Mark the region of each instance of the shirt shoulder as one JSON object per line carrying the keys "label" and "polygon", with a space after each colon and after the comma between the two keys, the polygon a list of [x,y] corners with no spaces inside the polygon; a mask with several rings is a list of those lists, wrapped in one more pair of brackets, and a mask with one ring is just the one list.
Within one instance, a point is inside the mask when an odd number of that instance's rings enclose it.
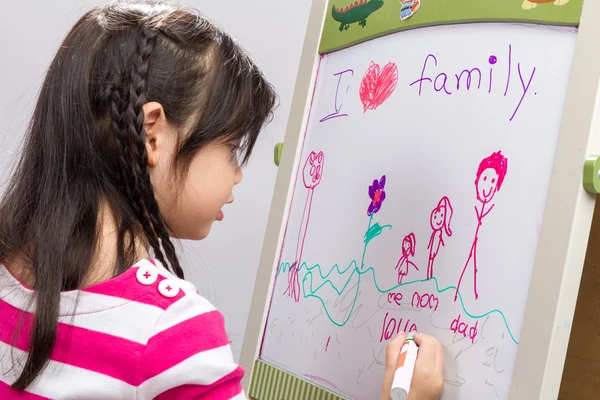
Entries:
{"label": "shirt shoulder", "polygon": [[[206,397],[223,399],[244,398],[241,383],[244,372],[234,361],[222,314],[188,282],[178,278],[154,261],[154,266],[162,278],[158,286],[158,293],[170,300],[168,305],[154,326],[144,352],[140,359],[138,370],[138,399],[156,399],[202,398]],[[147,264],[144,268],[151,269]]]}

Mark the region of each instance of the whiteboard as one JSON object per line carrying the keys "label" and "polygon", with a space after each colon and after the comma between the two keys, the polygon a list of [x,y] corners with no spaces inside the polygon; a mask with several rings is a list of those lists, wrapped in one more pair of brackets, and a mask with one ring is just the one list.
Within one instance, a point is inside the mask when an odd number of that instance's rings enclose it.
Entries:
{"label": "whiteboard", "polygon": [[[260,358],[294,374],[352,399],[371,399],[379,395],[386,343],[395,331],[415,329],[435,335],[443,343],[446,354],[446,382],[444,399],[507,398],[516,354],[541,225],[576,38],[574,30],[512,24],[477,24],[426,28],[394,34],[321,57],[315,92],[294,190]],[[460,291],[456,290],[461,274]]]}

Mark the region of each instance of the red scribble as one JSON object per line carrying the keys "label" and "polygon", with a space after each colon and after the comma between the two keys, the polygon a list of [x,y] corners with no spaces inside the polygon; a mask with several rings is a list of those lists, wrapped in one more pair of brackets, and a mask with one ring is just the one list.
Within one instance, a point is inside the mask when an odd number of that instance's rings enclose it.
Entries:
{"label": "red scribble", "polygon": [[403,239],[402,246],[402,256],[399,260],[395,268],[398,269],[398,284],[402,284],[403,278],[408,274],[410,266],[414,267],[418,272],[419,268],[411,261],[410,261],[409,257],[414,257],[415,254],[416,240],[414,233],[410,233]]}
{"label": "red scribble", "polygon": [[474,291],[475,299],[478,299],[477,284],[477,247],[479,231],[483,220],[491,211],[496,204],[492,204],[486,211],[486,206],[491,202],[495,194],[501,187],[507,172],[507,158],[502,155],[500,151],[494,153],[480,162],[476,176],[475,184],[478,201],[481,203],[481,212],[475,205],[475,209],[478,222],[469,256],[465,264],[459,279],[454,299],[456,302],[462,279],[471,260],[473,260],[474,280]]}
{"label": "red scribble", "polygon": [[304,207],[296,248],[295,261],[291,266],[289,272],[289,280],[287,290],[283,293],[293,298],[298,303],[300,299],[300,284],[298,275],[301,264],[303,250],[309,222],[312,205],[314,190],[319,184],[321,180],[324,162],[324,155],[322,151],[318,153],[312,151],[309,155],[305,163],[303,170],[303,181],[304,185],[308,190],[307,196]]}
{"label": "red scribble", "polygon": [[394,91],[397,85],[398,79],[398,70],[396,64],[391,62],[384,66],[381,71],[378,64],[371,62],[361,82],[359,93],[361,101],[364,107],[364,113],[368,110],[374,110],[386,101]]}
{"label": "red scribble", "polygon": [[330,338],[329,336],[327,341],[325,350],[326,350],[327,352],[328,348],[330,342],[331,336]]}
{"label": "red scribble", "polygon": [[430,218],[430,225],[433,230],[428,246],[429,252],[427,275],[428,280],[433,277],[433,265],[439,251],[440,247],[445,245],[443,238],[443,232],[445,232],[448,237],[452,236],[452,231],[450,226],[453,210],[452,206],[448,197],[444,196],[439,202],[437,207],[432,212]]}

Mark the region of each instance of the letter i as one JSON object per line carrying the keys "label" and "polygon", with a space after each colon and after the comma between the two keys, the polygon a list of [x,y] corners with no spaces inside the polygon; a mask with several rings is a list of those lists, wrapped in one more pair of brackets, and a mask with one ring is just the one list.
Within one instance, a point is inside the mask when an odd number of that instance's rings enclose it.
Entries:
{"label": "letter i", "polygon": [[489,86],[488,93],[491,93],[493,81],[493,64],[494,66],[497,62],[497,57],[493,55],[491,55],[488,60],[489,64],[491,65],[490,67]]}

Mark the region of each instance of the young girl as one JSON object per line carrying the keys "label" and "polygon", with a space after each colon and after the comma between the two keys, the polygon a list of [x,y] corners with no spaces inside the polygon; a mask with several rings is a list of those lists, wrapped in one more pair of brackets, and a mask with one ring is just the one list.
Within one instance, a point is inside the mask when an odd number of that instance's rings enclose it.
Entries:
{"label": "young girl", "polygon": [[429,250],[428,265],[426,279],[428,280],[434,277],[433,268],[435,260],[439,252],[440,247],[445,245],[443,235],[444,231],[448,237],[452,236],[452,231],[450,227],[453,211],[449,198],[444,196],[439,202],[436,208],[432,212],[430,216],[430,225],[433,231],[427,248]]}
{"label": "young girl", "polygon": [[410,258],[415,256],[416,238],[413,232],[405,236],[402,243],[402,255],[397,264],[395,269],[398,269],[398,284],[401,285],[404,277],[408,274],[410,267],[414,267],[417,271],[419,270],[415,263],[410,260]]}
{"label": "young girl", "polygon": [[[275,91],[236,42],[195,11],[159,1],[117,2],[91,10],[81,18],[66,37],[48,71],[32,118],[20,161],[0,204],[0,399],[218,399],[245,398],[240,384],[243,371],[233,360],[221,314],[186,281],[170,237],[197,240],[207,237],[213,223],[224,218],[222,207],[233,201],[232,188],[242,180],[240,165],[248,160],[261,128],[271,115],[275,100]],[[416,335],[422,349],[414,383],[416,400],[437,398],[441,394],[443,353],[437,341],[426,335]],[[401,337],[390,343],[383,392],[388,394]]]}

